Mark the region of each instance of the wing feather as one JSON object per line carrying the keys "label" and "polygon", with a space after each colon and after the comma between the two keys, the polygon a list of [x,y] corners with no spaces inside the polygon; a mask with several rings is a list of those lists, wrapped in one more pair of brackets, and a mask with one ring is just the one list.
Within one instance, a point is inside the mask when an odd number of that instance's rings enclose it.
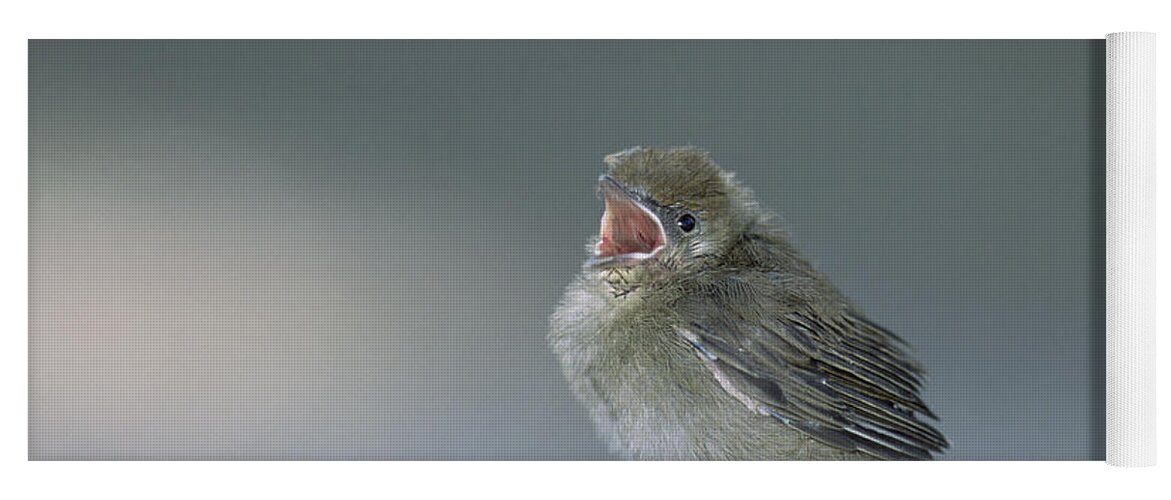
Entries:
{"label": "wing feather", "polygon": [[[883,459],[928,459],[948,446],[945,436],[919,416],[935,418],[919,395],[923,380],[923,371],[903,349],[904,342],[892,333],[844,307],[838,312],[817,311],[799,307],[799,301],[779,300],[781,293],[761,293],[748,286],[710,287],[706,290],[733,290],[724,294],[690,294],[688,303],[681,308],[689,326],[680,331],[726,389],[751,408],[833,447],[860,451]],[[753,276],[740,273],[731,285],[741,285]]]}

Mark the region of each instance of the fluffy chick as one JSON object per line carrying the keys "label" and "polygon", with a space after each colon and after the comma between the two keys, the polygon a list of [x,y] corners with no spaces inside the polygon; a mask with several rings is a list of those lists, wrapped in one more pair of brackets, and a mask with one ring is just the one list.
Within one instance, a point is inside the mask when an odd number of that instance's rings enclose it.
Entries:
{"label": "fluffy chick", "polygon": [[949,445],[943,435],[920,417],[933,415],[921,399],[922,371],[895,335],[865,318],[786,241],[748,191],[694,147],[659,150],[637,148],[607,156],[608,172],[599,179],[599,191],[607,204],[599,235],[590,244],[591,254],[551,319],[550,342],[577,397],[588,407],[599,432],[620,457],[645,459],[839,460],[862,459],[930,459]]}

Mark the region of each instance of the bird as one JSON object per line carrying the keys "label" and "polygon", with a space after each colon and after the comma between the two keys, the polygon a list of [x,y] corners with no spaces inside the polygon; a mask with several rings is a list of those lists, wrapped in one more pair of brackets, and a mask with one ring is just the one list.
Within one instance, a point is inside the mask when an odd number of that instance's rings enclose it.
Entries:
{"label": "bird", "polygon": [[948,439],[928,421],[939,420],[921,398],[925,375],[903,339],[867,318],[789,243],[774,214],[760,207],[751,190],[715,163],[705,150],[689,146],[657,149],[636,147],[603,157],[607,170],[599,178],[597,191],[605,205],[600,230],[587,244],[588,257],[550,317],[548,341],[574,394],[588,411],[597,432],[616,456],[625,459],[658,460],[930,460],[950,446]]}

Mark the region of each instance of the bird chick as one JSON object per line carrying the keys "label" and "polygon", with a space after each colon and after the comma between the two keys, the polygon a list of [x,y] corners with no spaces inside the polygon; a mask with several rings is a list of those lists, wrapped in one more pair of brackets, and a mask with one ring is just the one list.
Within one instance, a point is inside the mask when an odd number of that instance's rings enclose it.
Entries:
{"label": "bird chick", "polygon": [[599,179],[599,193],[606,203],[600,232],[589,245],[590,256],[553,315],[548,339],[576,396],[587,406],[597,429],[618,456],[637,459],[828,460],[873,459],[930,459],[949,445],[944,436],[919,416],[935,417],[920,398],[923,371],[906,352],[903,340],[867,319],[797,253],[754,201],[751,193],[710,160],[705,152],[692,148],[657,150],[637,148],[607,156],[608,172]]}

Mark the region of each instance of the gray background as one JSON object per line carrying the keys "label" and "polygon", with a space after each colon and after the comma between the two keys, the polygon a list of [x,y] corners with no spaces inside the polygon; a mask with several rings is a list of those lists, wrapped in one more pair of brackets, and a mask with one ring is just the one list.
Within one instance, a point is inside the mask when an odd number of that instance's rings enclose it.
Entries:
{"label": "gray background", "polygon": [[602,206],[593,194],[603,155],[635,145],[703,147],[756,192],[762,204],[780,213],[796,245],[872,318],[909,339],[931,374],[926,395],[954,446],[944,459],[1104,459],[1104,44],[1102,40],[1067,41],[497,42],[30,42],[30,457],[34,459],[363,459],[367,458],[608,459],[544,343],[548,317],[585,256],[584,244],[597,229]]}

